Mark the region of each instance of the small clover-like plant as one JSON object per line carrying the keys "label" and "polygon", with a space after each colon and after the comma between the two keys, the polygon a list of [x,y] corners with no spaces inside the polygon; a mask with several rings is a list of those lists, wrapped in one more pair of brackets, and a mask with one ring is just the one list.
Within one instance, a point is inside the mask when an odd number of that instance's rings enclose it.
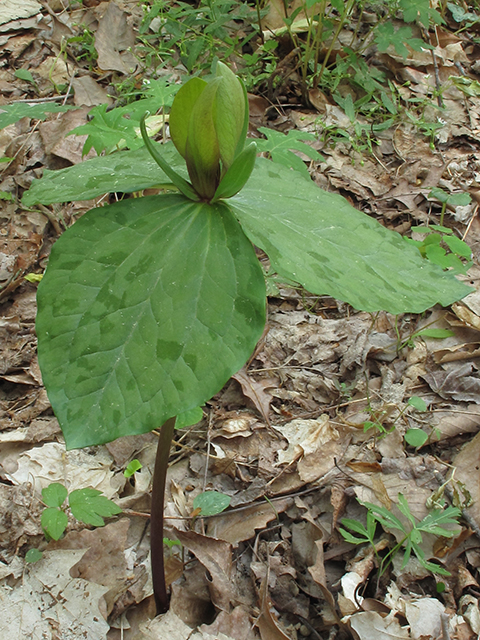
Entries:
{"label": "small clover-like plant", "polygon": [[165,190],[160,195],[130,198],[87,212],[55,242],[44,277],[38,287],[37,337],[40,367],[47,392],[69,449],[106,443],[117,438],[160,429],[153,481],[150,531],[154,593],[159,613],[168,609],[163,560],[163,502],[169,453],[176,422],[185,426],[202,419],[201,407],[247,362],[264,330],[266,305],[265,277],[255,252],[256,246],[269,255],[271,268],[281,278],[299,284],[315,295],[330,295],[350,303],[354,308],[372,312],[384,309],[392,313],[421,312],[437,303],[448,305],[470,293],[470,288],[422,257],[397,234],[355,209],[341,196],[325,192],[290,169],[256,155],[256,143],[247,141],[248,103],[245,88],[228,67],[219,61],[212,76],[191,78],[177,92],[168,117],[172,142],[160,145],[148,137],[144,115],[139,123],[145,147],[98,158],[55,172],[46,172],[23,197],[24,206],[90,199],[110,191],[137,192],[154,187]]}
{"label": "small clover-like plant", "polygon": [[[424,568],[433,573],[445,576],[451,575],[448,571],[439,565],[426,559],[425,554],[421,546],[423,539],[422,534],[426,533],[449,538],[453,537],[459,531],[448,528],[443,525],[458,525],[458,519],[461,514],[460,509],[450,506],[443,508],[436,508],[431,511],[418,523],[413,515],[407,501],[402,494],[398,494],[398,509],[405,518],[408,524],[405,524],[387,508],[366,502],[361,504],[367,508],[367,527],[356,520],[348,519],[342,519],[342,524],[344,528],[340,527],[340,532],[346,541],[356,545],[367,543],[372,546],[379,562],[379,577],[381,577],[389,565],[402,548],[404,552],[402,569],[405,567],[413,553]],[[378,554],[374,541],[377,522],[388,532],[394,530],[400,532],[400,540],[382,559]]]}
{"label": "small clover-like plant", "polygon": [[121,509],[112,501],[102,495],[101,491],[91,488],[78,489],[69,493],[66,487],[60,483],[52,483],[42,490],[42,498],[46,508],[42,511],[41,524],[47,537],[58,541],[67,529],[68,519],[65,502],[68,496],[68,506],[73,516],[81,522],[97,527],[105,526],[104,518],[121,513]]}

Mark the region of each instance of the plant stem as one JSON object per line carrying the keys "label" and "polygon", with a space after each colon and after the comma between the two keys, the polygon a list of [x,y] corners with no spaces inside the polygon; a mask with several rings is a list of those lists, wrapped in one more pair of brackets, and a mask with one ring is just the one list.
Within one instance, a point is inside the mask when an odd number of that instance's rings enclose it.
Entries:
{"label": "plant stem", "polygon": [[156,456],[153,479],[150,528],[151,562],[154,596],[158,615],[167,611],[169,606],[169,601],[166,588],[165,578],[163,544],[164,506],[164,500],[168,462],[176,418],[174,417],[166,421],[161,427]]}

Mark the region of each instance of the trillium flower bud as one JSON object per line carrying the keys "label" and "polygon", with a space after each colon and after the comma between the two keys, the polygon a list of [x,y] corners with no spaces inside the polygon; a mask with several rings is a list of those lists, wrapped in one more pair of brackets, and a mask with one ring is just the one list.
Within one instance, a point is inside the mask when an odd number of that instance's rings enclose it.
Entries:
{"label": "trillium flower bud", "polygon": [[[255,145],[249,145],[244,151],[244,147],[248,125],[248,101],[243,84],[225,64],[217,62],[216,77],[208,81],[198,78],[192,78],[178,92],[173,103],[170,115],[170,134],[177,149],[185,160],[192,185],[201,200],[211,201],[223,197],[229,197],[242,188],[251,173],[255,160]],[[227,184],[222,184],[225,177]],[[230,167],[233,171],[228,174]]]}

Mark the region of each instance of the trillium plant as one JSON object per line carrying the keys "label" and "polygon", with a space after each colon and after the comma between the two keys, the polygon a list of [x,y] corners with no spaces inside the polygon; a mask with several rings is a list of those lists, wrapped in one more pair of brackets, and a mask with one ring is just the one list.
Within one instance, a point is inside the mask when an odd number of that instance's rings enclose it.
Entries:
{"label": "trillium plant", "polygon": [[359,310],[419,313],[439,302],[445,306],[465,296],[471,290],[449,273],[423,259],[418,249],[350,205],[343,197],[323,191],[297,172],[256,155],[255,143],[245,141],[248,127],[248,99],[242,83],[227,66],[218,61],[213,77],[189,79],[177,92],[169,117],[171,142],[161,145],[148,138],[144,120],[141,125],[145,147],[96,158],[56,172],[45,172],[43,179],[35,181],[22,202],[28,206],[89,199],[110,192],[142,192],[145,188],[162,187],[160,195],[130,198],[88,211],[59,238],[52,249],[48,266],[38,289],[37,333],[39,362],[48,396],[63,431],[68,449],[91,446],[160,428],[152,496],[151,523],[152,569],[158,612],[168,609],[163,562],[163,500],[167,465],[176,417],[185,424],[190,413],[210,399],[247,361],[264,329],[266,302],[265,278],[253,247],[261,248],[269,257],[272,268],[281,276],[298,283],[314,294],[335,296]]}

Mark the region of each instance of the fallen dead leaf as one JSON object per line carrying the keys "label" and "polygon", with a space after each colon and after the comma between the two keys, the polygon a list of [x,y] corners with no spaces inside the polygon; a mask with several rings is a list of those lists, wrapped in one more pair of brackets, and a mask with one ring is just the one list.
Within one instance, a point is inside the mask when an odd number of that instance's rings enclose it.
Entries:
{"label": "fallen dead leaf", "polygon": [[466,511],[475,521],[480,528],[480,432],[475,437],[466,444],[453,460],[453,465],[456,467],[455,478],[464,483],[471,496],[473,503]]}
{"label": "fallen dead leaf", "polygon": [[22,580],[13,588],[3,580],[0,584],[0,635],[5,638],[52,638],[52,621],[55,621],[55,628],[58,638],[81,638],[85,640],[105,640],[109,626],[100,611],[99,604],[108,588],[83,579],[70,577],[70,569],[84,556],[85,550],[59,550],[55,551],[45,551],[41,560],[27,567]]}
{"label": "fallen dead leaf", "polygon": [[223,540],[201,535],[193,531],[185,531],[175,530],[175,534],[183,545],[185,547],[194,554],[200,563],[209,571],[212,580],[208,583],[213,604],[220,609],[226,611],[230,611],[230,603],[236,601],[238,598],[234,590],[232,580],[232,548],[231,544]]}
{"label": "fallen dead leaf", "polygon": [[95,35],[95,47],[98,53],[98,66],[105,71],[110,70],[118,71],[124,74],[130,74],[137,67],[137,62],[131,51],[134,47],[135,43],[135,35],[133,29],[127,23],[126,15],[113,0],[110,0],[107,10],[99,22],[98,28]]}
{"label": "fallen dead leaf", "polygon": [[267,424],[270,424],[269,415],[272,398],[271,394],[266,393],[265,389],[275,387],[277,386],[277,382],[270,380],[263,380],[257,381],[252,378],[243,367],[238,373],[232,376],[241,386],[245,396],[251,400]]}
{"label": "fallen dead leaf", "polygon": [[255,504],[250,507],[238,509],[222,514],[218,517],[212,518],[209,521],[207,530],[209,534],[235,545],[242,541],[253,538],[257,529],[264,529],[267,523],[277,518],[278,514],[286,510],[292,503],[292,499],[288,498],[284,498],[279,500],[275,499],[271,501],[272,504],[265,503],[261,504]]}

